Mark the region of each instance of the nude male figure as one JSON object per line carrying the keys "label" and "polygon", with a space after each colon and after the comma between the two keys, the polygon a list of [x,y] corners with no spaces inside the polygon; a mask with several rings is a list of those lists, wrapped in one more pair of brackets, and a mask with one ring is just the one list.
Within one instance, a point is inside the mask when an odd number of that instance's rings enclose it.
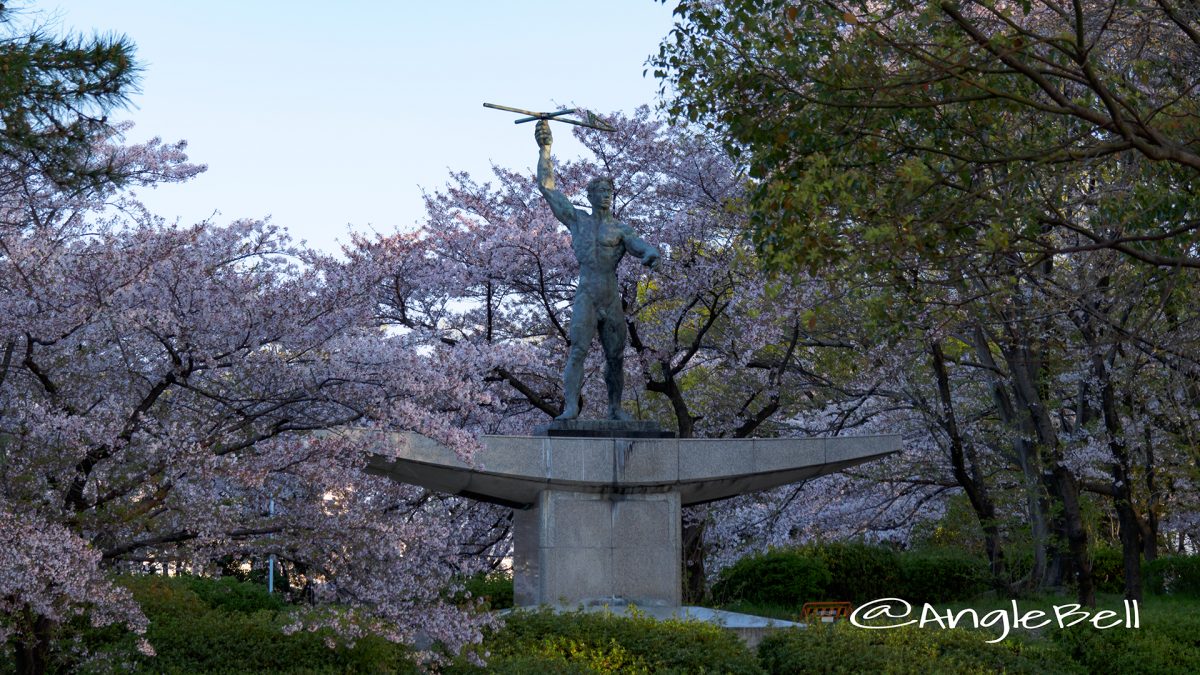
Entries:
{"label": "nude male figure", "polygon": [[565,408],[557,420],[576,419],[580,412],[580,395],[584,362],[594,336],[598,332],[606,359],[605,381],[608,393],[608,419],[630,419],[621,406],[624,382],[623,359],[627,330],[617,283],[616,268],[626,251],[638,257],[642,264],[654,269],[659,261],[659,252],[637,236],[629,226],[616,220],[612,214],[613,186],[609,178],[594,178],[587,186],[588,199],[592,207],[591,213],[575,208],[563,194],[556,190],[551,155],[552,134],[548,122],[543,119],[536,125],[535,136],[540,152],[537,168],[538,187],[556,218],[566,226],[572,237],[572,247],[580,266],[580,275],[572,307],[573,311],[569,330],[570,348],[564,372]]}

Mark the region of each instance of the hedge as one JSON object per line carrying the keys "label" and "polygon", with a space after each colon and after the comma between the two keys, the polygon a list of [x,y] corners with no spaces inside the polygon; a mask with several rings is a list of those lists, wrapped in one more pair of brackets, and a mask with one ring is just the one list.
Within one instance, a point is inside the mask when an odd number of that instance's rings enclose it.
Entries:
{"label": "hedge", "polygon": [[1122,549],[1110,546],[1097,546],[1091,552],[1091,556],[1093,579],[1096,591],[1104,593],[1124,593],[1124,563]]}
{"label": "hedge", "polygon": [[[290,622],[290,614],[279,596],[267,594],[263,586],[232,579],[217,580],[193,577],[140,576],[119,578],[118,582],[130,589],[149,620],[146,636],[158,655],[149,658],[136,651],[137,637],[122,627],[92,628],[84,617],[68,626],[55,646],[50,671],[62,673],[158,673],[162,674],[245,673],[396,673],[417,672],[408,648],[371,635],[358,640],[351,649],[341,645],[332,649],[325,643],[332,635],[326,631],[284,634],[283,627]],[[8,653],[0,657],[0,674],[13,672],[6,665]],[[11,650],[11,645],[0,645],[0,649]]]}
{"label": "hedge", "polygon": [[986,590],[989,577],[988,564],[979,558],[944,550],[923,552],[910,552],[900,556],[901,582],[897,590],[899,597],[915,602],[937,603],[969,599]]}
{"label": "hedge", "polygon": [[748,556],[721,571],[712,589],[712,600],[720,605],[746,601],[758,605],[772,605],[795,610],[808,601],[847,601],[858,604],[878,598],[899,597],[916,602],[943,602],[970,599],[987,589],[989,577],[987,563],[978,558],[948,550],[937,550],[898,553],[888,548],[857,543],[827,543],[788,549],[774,549],[766,553]]}
{"label": "hedge", "polygon": [[1159,594],[1191,596],[1200,597],[1200,556],[1164,556],[1144,564],[1145,586],[1151,592]]}
{"label": "hedge", "polygon": [[1104,672],[1130,674],[1144,673],[1148,674],[1169,673],[1189,674],[1200,673],[1200,620],[1194,603],[1172,605],[1170,600],[1162,599],[1151,608],[1141,608],[1141,628],[1135,629],[1120,627],[1102,630],[1078,626],[1049,630],[1046,635],[1047,639],[1061,646],[1068,655],[1091,672]]}
{"label": "hedge", "polygon": [[887,630],[869,630],[857,628],[845,621],[830,625],[815,624],[806,628],[779,632],[765,638],[758,648],[760,663],[768,673],[856,673],[879,672],[897,675],[1021,673],[1037,674],[1090,672],[1074,662],[1060,646],[1044,641],[1026,641],[1015,636],[990,645],[987,641],[994,636],[974,630],[906,627]]}
{"label": "hedge", "polygon": [[712,589],[712,596],[717,602],[726,603],[741,600],[757,603],[796,606],[809,601],[826,600],[826,590],[832,579],[830,571],[820,559],[809,557],[795,550],[773,550],[768,552],[743,558],[720,572],[717,580]]}
{"label": "hedge", "polygon": [[605,613],[570,612],[562,614],[543,609],[534,611],[525,610],[508,613],[502,629],[486,638],[482,648],[490,652],[484,669],[460,659],[449,673],[495,673],[521,675],[528,673],[708,673],[757,674],[762,672],[755,657],[733,633],[709,623],[677,620],[660,621],[644,616],[623,617]]}
{"label": "hedge", "polygon": [[514,585],[512,576],[503,572],[489,572],[477,574],[462,580],[463,589],[454,598],[460,604],[466,604],[468,597],[473,600],[482,598],[485,610],[500,610],[514,607]]}

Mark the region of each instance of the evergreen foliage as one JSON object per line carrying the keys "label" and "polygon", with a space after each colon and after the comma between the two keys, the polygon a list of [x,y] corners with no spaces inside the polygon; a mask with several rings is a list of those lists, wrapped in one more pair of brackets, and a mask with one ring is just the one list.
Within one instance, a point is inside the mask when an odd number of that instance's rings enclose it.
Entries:
{"label": "evergreen foliage", "polygon": [[547,610],[514,612],[506,615],[504,628],[486,639],[483,647],[490,652],[486,669],[460,662],[450,672],[463,673],[644,673],[701,673],[754,674],[762,672],[753,653],[733,634],[712,624],[692,621],[659,621],[644,616],[620,617],[608,614],[579,612],[560,614]]}
{"label": "evergreen foliage", "polygon": [[[93,628],[85,616],[67,627],[54,650],[48,672],[193,674],[212,673],[394,673],[417,672],[409,649],[374,635],[365,635],[351,644],[337,638],[331,630],[287,632],[284,628],[295,621],[293,610],[276,595],[269,595],[263,586],[228,578],[139,576],[122,578],[121,584],[130,589],[149,620],[146,636],[156,651],[153,657],[137,652],[137,634],[117,626]],[[11,672],[0,666],[0,675]]]}
{"label": "evergreen foliage", "polygon": [[1200,597],[1200,556],[1184,556],[1166,556],[1146,563],[1145,568],[1148,589],[1155,593],[1161,594]]}
{"label": "evergreen foliage", "polygon": [[856,605],[874,599],[896,597],[919,603],[936,603],[971,599],[985,590],[988,577],[986,562],[979,558],[945,549],[898,552],[886,547],[854,542],[828,542],[787,549],[776,549],[764,554],[748,556],[722,571],[713,589],[713,600],[722,605],[741,601],[770,610],[773,606],[792,617],[806,601],[849,601]]}
{"label": "evergreen foliage", "polygon": [[512,608],[514,604],[514,593],[513,578],[510,573],[498,572],[482,572],[465,579],[463,583],[463,590],[456,595],[456,602],[465,603],[478,599],[484,601],[484,609],[493,610],[500,610]]}
{"label": "evergreen foliage", "polygon": [[20,12],[7,5],[0,5],[0,162],[12,162],[42,174],[64,188],[93,187],[121,179],[119,168],[109,159],[92,153],[94,139],[112,133],[107,116],[112,109],[124,106],[137,83],[139,69],[134,60],[134,46],[125,36],[53,37],[46,29],[27,26]]}
{"label": "evergreen foliage", "polygon": [[988,577],[986,562],[981,559],[946,550],[925,552],[909,552],[899,557],[902,579],[900,596],[914,602],[938,603],[972,598],[985,590]]}
{"label": "evergreen foliage", "polygon": [[788,606],[797,606],[805,602],[826,600],[826,590],[832,580],[831,572],[820,559],[809,557],[794,550],[773,550],[766,553],[746,557],[721,572],[712,590],[713,597],[719,602],[743,600],[755,603],[770,603]]}
{"label": "evergreen foliage", "polygon": [[1033,675],[1090,672],[1075,664],[1057,644],[1013,638],[993,644],[986,643],[992,636],[965,629],[934,630],[911,627],[873,631],[856,628],[845,622],[831,625],[816,624],[805,629],[777,633],[767,637],[759,646],[758,654],[765,670],[770,673],[853,673],[884,672],[896,675],[1022,673]]}
{"label": "evergreen foliage", "polygon": [[901,556],[890,548],[858,542],[831,541],[802,547],[798,552],[821,562],[830,572],[831,578],[826,594],[828,600],[848,601],[856,604],[878,598],[888,597],[895,594],[902,581]]}

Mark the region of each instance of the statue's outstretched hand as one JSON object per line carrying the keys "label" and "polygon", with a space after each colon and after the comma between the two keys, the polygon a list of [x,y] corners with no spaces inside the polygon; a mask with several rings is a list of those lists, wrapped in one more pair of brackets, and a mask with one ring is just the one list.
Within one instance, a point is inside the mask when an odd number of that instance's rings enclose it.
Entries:
{"label": "statue's outstretched hand", "polygon": [[548,120],[543,119],[538,121],[535,127],[535,139],[540,147],[546,147],[551,145],[553,140],[551,131]]}
{"label": "statue's outstretched hand", "polygon": [[656,268],[661,260],[658,251],[651,249],[641,259],[641,263],[652,270]]}

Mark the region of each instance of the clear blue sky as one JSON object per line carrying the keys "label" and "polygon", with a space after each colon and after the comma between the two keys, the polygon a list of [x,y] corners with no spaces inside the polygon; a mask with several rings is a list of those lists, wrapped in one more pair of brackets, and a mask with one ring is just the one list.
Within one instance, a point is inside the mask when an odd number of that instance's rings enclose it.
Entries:
{"label": "clear blue sky", "polygon": [[[43,0],[25,5],[57,18],[62,30],[126,34],[137,46],[137,58],[146,69],[132,107],[116,116],[136,122],[129,141],[187,139],[191,160],[209,165],[208,171],[190,183],[144,192],[141,197],[155,213],[190,224],[219,210],[216,221],[268,216],[314,246],[333,251],[348,230],[390,232],[414,227],[424,214],[420,191],[440,189],[451,170],[466,170],[483,179],[491,164],[531,169],[537,156],[531,124],[513,125],[514,114],[482,108],[484,101],[541,111],[576,104],[604,113],[654,103],[658,85],[651,75],[643,77],[646,59],[670,31],[673,5],[655,0],[397,1],[324,2],[257,0]],[[562,125],[556,125],[556,155],[567,158],[585,153]]]}

